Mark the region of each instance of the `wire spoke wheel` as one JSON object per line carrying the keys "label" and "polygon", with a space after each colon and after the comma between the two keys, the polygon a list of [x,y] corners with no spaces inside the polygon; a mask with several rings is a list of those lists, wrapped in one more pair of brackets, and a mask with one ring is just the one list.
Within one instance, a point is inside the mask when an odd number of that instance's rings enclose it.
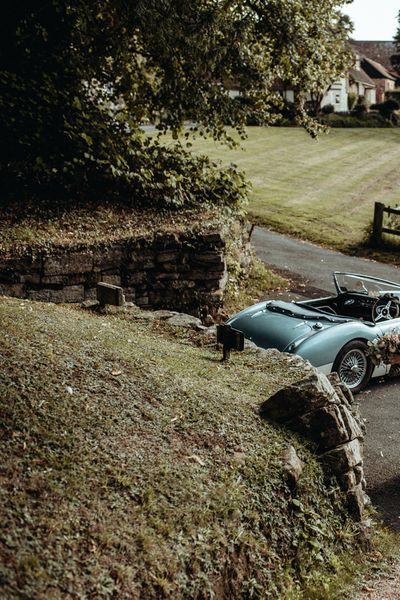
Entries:
{"label": "wire spoke wheel", "polygon": [[339,369],[339,377],[350,389],[358,386],[362,381],[367,371],[367,361],[366,357],[362,351],[357,349],[354,349],[347,353],[342,360]]}
{"label": "wire spoke wheel", "polygon": [[371,361],[367,355],[367,346],[362,340],[355,340],[342,348],[336,359],[332,370],[337,372],[341,381],[354,393],[359,392],[369,381],[373,368]]}

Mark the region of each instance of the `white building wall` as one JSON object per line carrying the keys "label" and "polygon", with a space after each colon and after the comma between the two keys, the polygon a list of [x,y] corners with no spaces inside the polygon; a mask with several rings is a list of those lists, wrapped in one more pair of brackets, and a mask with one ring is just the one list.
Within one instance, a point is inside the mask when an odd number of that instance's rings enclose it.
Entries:
{"label": "white building wall", "polygon": [[334,107],[334,112],[346,112],[348,109],[348,97],[346,81],[346,77],[342,77],[334,82],[324,96],[320,107],[330,104]]}

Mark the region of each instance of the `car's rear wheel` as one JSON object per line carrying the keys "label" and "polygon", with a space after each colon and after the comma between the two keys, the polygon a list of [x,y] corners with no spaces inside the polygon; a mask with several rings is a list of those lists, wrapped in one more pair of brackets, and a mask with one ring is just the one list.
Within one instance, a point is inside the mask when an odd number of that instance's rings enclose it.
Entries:
{"label": "car's rear wheel", "polygon": [[345,345],[338,354],[333,365],[332,371],[337,372],[341,381],[347,385],[354,394],[362,390],[367,384],[372,374],[373,366],[371,361],[367,354],[367,346],[362,340],[355,340]]}

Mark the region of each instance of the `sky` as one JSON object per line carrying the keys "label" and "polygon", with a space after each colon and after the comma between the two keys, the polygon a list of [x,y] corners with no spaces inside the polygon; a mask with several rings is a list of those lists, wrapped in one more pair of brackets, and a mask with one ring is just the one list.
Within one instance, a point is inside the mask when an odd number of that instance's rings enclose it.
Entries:
{"label": "sky", "polygon": [[353,3],[342,7],[342,12],[349,15],[355,26],[352,36],[354,40],[364,40],[387,41],[392,40],[397,30],[398,25],[397,16],[400,10],[400,0],[353,0]]}

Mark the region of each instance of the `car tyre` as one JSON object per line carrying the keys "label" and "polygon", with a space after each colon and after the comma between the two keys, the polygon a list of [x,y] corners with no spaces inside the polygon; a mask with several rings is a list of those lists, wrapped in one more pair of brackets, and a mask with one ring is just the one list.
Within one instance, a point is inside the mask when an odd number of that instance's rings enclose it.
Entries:
{"label": "car tyre", "polygon": [[373,366],[371,359],[367,356],[367,344],[360,340],[355,340],[345,345],[338,354],[333,364],[332,371],[337,372],[341,381],[347,385],[353,394],[355,394],[362,390],[368,383],[372,374]]}

